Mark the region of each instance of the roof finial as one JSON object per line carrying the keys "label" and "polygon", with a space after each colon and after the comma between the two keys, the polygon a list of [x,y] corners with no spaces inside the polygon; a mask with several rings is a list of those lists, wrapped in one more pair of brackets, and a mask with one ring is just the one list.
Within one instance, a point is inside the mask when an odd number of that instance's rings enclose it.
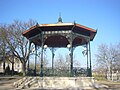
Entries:
{"label": "roof finial", "polygon": [[62,22],[61,13],[59,13],[59,14],[58,23],[64,23]]}
{"label": "roof finial", "polygon": [[37,21],[36,26],[39,26],[38,22]]}

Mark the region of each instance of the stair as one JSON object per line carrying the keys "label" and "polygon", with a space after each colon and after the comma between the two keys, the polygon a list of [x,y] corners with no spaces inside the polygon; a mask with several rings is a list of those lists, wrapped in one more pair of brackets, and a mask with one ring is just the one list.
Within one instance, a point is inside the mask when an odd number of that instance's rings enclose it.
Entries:
{"label": "stair", "polygon": [[25,89],[29,88],[32,89],[30,88],[39,89],[37,88],[42,89],[49,89],[47,88],[51,89],[49,88],[53,89],[57,88],[58,89],[75,88],[80,88],[85,89],[83,88],[92,89],[94,86],[94,78],[92,77],[25,77],[21,79],[15,82],[14,82],[13,86],[17,88],[18,89]]}

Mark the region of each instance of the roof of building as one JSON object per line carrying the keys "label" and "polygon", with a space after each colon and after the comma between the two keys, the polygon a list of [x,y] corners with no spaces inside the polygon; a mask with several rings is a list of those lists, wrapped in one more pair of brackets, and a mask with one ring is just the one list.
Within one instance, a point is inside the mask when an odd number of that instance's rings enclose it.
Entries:
{"label": "roof of building", "polygon": [[[63,24],[62,19],[59,18],[58,21],[58,23],[48,24],[37,24],[34,26],[33,26],[29,29],[23,32],[23,36],[24,36],[28,39],[35,36],[36,35],[40,34],[42,30],[43,31],[65,31],[70,30],[75,33],[86,36],[90,37],[90,41],[92,41],[94,38],[97,32],[96,30],[82,25],[77,23],[64,23]],[[81,45],[86,43],[86,42],[82,36],[81,39],[81,40],[77,38],[75,42],[76,43],[75,46]],[[64,47],[69,43],[68,42],[61,39],[60,41],[61,43],[65,43],[65,45],[60,44]],[[34,39],[37,39],[33,41],[34,43],[40,45],[39,41],[40,43],[40,40],[36,38]],[[47,44],[53,43],[53,41],[55,38],[52,40],[52,39],[47,41],[49,41]],[[65,38],[63,37],[59,36],[62,38]],[[83,42],[80,41],[82,40]],[[59,48],[59,45],[58,46]]]}

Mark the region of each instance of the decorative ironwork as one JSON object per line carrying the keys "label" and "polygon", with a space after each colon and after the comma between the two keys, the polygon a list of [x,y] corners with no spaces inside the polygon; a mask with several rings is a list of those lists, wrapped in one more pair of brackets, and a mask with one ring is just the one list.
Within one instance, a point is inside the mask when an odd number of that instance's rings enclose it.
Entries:
{"label": "decorative ironwork", "polygon": [[59,14],[58,23],[64,23],[62,21],[61,14]]}

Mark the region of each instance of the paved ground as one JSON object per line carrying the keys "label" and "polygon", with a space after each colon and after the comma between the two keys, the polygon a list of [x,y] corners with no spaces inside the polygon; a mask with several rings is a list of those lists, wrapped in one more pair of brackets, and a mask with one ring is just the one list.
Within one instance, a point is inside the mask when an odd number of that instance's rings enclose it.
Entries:
{"label": "paved ground", "polygon": [[114,82],[102,81],[97,81],[96,83],[107,85],[109,88],[105,88],[97,89],[95,90],[120,90],[120,82]]}
{"label": "paved ground", "polygon": [[5,79],[0,78],[0,90],[13,90],[14,88],[12,85],[15,80],[16,82],[16,79],[9,79],[5,78],[7,79],[3,78]]}
{"label": "paved ground", "polygon": [[[0,90],[19,90],[14,88],[12,85],[13,85],[13,82],[19,79],[18,78],[15,79],[15,78],[5,78],[3,79],[3,78],[0,78]],[[98,83],[99,85],[103,85],[103,84],[109,86],[109,88],[104,88],[102,87],[102,88],[95,88],[95,89],[91,89],[91,90],[120,90],[120,83],[107,82],[107,81],[98,81],[96,83]],[[24,90],[61,90],[61,89],[24,89]],[[69,88],[69,89],[64,89],[64,90],[86,90],[86,89],[81,89],[81,88]],[[20,90],[20,89],[19,89]],[[90,90],[90,89],[89,90]]]}

